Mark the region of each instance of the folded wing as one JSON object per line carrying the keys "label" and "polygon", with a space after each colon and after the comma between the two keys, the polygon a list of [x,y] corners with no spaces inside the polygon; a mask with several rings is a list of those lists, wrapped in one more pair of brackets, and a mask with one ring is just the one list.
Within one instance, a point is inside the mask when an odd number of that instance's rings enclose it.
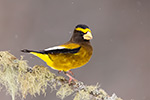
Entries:
{"label": "folded wing", "polygon": [[43,52],[47,54],[54,54],[65,53],[63,54],[69,53],[73,53],[71,54],[76,53],[80,50],[81,47],[73,48],[72,49],[59,46],[57,46],[55,47],[49,48],[44,50]]}

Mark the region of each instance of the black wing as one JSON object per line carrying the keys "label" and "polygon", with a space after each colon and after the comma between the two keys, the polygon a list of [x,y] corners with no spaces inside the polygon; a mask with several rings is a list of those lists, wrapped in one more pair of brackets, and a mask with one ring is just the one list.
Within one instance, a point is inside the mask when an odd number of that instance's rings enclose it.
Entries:
{"label": "black wing", "polygon": [[63,54],[68,53],[73,53],[71,54],[76,53],[80,50],[81,46],[80,47],[72,49],[62,48],[64,49],[57,49],[45,51],[42,51],[46,54],[48,54],[48,53],[52,54],[65,53]]}

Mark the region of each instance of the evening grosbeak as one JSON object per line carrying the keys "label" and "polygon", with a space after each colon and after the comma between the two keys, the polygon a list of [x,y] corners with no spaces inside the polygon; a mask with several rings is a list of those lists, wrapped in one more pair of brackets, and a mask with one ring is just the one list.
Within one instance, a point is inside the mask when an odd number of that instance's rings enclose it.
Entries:
{"label": "evening grosbeak", "polygon": [[[88,26],[83,24],[80,24],[75,27],[75,28],[72,36],[70,40],[67,42],[61,45],[52,47],[42,50],[37,51],[35,50],[29,50],[25,49],[21,50],[23,52],[32,54],[38,57],[47,63],[47,65],[51,67],[51,68],[59,71],[64,71],[66,75],[70,78],[69,80],[69,84],[73,78],[74,82],[75,80],[69,73],[72,73],[70,70],[73,69],[78,68],[86,64],[90,59],[92,55],[92,51],[93,51],[92,47],[90,43],[90,41],[92,38],[91,30],[90,30]],[[66,72],[70,72],[68,73]]]}

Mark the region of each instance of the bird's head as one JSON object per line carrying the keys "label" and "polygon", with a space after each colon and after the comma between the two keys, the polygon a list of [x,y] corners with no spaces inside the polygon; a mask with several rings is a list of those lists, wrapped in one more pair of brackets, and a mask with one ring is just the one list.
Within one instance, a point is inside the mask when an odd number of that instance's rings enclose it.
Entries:
{"label": "bird's head", "polygon": [[71,41],[76,42],[90,41],[93,37],[92,36],[91,31],[88,26],[83,24],[80,24],[76,26],[74,30],[74,32],[72,36]]}

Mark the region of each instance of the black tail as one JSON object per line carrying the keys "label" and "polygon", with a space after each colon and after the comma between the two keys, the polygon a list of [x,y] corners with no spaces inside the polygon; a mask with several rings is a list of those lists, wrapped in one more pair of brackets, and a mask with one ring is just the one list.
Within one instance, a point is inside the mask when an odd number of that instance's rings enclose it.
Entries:
{"label": "black tail", "polygon": [[33,52],[33,50],[30,50],[24,49],[22,50],[21,51],[21,52],[28,53]]}
{"label": "black tail", "polygon": [[45,54],[45,52],[43,51],[37,51],[24,49],[22,50],[21,51],[21,52],[28,53],[33,52]]}

